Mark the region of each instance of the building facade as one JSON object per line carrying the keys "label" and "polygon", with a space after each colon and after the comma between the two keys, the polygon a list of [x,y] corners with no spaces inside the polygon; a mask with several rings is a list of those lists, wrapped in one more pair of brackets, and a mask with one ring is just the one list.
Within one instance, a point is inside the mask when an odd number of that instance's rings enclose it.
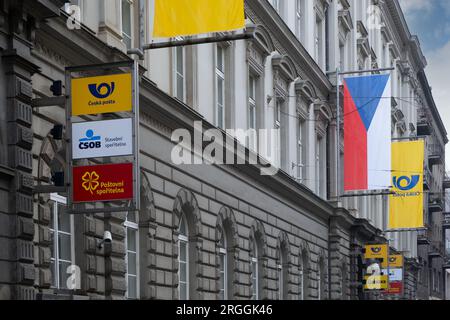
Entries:
{"label": "building facade", "polygon": [[[443,299],[445,290],[444,210],[443,203],[446,132],[436,107],[424,71],[426,64],[418,39],[410,34],[398,1],[322,0],[276,0],[246,1],[247,22],[255,27],[255,39],[147,51],[141,61],[140,100],[140,122],[141,208],[140,212],[69,215],[65,213],[66,193],[36,193],[36,186],[50,185],[53,174],[64,170],[66,141],[54,139],[51,130],[55,124],[65,124],[65,110],[61,106],[33,107],[33,99],[52,96],[50,88],[54,80],[64,80],[65,67],[126,60],[137,57],[126,52],[152,41],[152,0],[142,0],[46,1],[3,1],[1,5],[1,67],[0,149],[0,299],[387,299],[382,295],[362,291],[363,248],[365,244],[389,241],[392,251],[405,253],[405,289],[400,299]],[[394,138],[425,136],[427,142],[425,171],[427,195],[425,205],[426,230],[393,233],[387,232],[388,196],[340,197],[343,189],[343,135],[337,135],[336,99],[337,70],[346,71],[393,67],[392,130]],[[218,128],[225,139],[224,153],[234,152],[243,164],[173,164],[173,152],[179,141],[172,136],[178,128],[193,135]],[[278,135],[264,153],[251,131],[276,128]],[[281,169],[274,175],[261,175],[262,163],[253,164],[248,160],[259,153],[272,165]],[[105,231],[111,231],[112,243],[98,247]],[[88,117],[93,120],[111,119],[109,114]]]}

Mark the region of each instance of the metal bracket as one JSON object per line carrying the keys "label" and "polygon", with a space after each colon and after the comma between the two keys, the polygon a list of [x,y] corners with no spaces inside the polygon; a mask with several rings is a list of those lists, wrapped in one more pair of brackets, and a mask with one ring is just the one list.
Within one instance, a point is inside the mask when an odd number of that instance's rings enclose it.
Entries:
{"label": "metal bracket", "polygon": [[49,97],[33,99],[30,105],[34,108],[39,107],[43,107],[58,106],[65,107],[66,100],[66,96],[59,96],[55,97]]}

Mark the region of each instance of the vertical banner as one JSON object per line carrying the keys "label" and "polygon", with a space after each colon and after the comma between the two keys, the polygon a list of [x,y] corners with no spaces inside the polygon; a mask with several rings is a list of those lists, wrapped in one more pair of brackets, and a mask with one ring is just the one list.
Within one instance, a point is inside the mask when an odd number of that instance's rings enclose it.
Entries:
{"label": "vertical banner", "polygon": [[391,160],[391,86],[390,75],[373,75],[344,78],[344,191],[389,189],[390,184]]}
{"label": "vertical banner", "polygon": [[424,227],[423,214],[423,179],[424,157],[424,140],[417,141],[397,142],[392,144],[392,190],[396,194],[390,195],[389,212],[389,229],[415,229]]}
{"label": "vertical banner", "polygon": [[184,36],[215,32],[231,31],[245,28],[244,0],[155,0],[154,32],[153,33],[154,37],[169,37]]}

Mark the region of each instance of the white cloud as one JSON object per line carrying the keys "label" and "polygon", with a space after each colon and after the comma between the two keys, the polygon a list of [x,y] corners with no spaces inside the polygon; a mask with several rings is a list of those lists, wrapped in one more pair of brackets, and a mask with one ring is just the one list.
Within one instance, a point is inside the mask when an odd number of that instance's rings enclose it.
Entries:
{"label": "white cloud", "polygon": [[433,5],[433,1],[427,0],[399,0],[400,3],[403,11],[406,13],[408,13],[412,11],[423,10],[431,10],[431,9]]}
{"label": "white cloud", "polygon": [[[426,53],[428,64],[426,71],[430,86],[432,87],[432,92],[443,122],[450,135],[450,58],[450,40],[446,45],[433,51]],[[447,145],[446,153],[447,157],[447,169],[450,169],[450,145]]]}

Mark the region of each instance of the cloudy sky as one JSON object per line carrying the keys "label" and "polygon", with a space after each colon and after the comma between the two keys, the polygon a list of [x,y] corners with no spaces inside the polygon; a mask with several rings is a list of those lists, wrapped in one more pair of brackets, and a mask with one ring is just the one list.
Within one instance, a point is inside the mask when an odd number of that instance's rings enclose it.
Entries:
{"label": "cloudy sky", "polygon": [[[418,34],[421,45],[428,62],[426,72],[433,94],[436,103],[440,112],[443,121],[450,136],[450,0],[399,0],[402,6],[412,34]],[[450,170],[450,145],[447,145],[446,153],[447,171]]]}

